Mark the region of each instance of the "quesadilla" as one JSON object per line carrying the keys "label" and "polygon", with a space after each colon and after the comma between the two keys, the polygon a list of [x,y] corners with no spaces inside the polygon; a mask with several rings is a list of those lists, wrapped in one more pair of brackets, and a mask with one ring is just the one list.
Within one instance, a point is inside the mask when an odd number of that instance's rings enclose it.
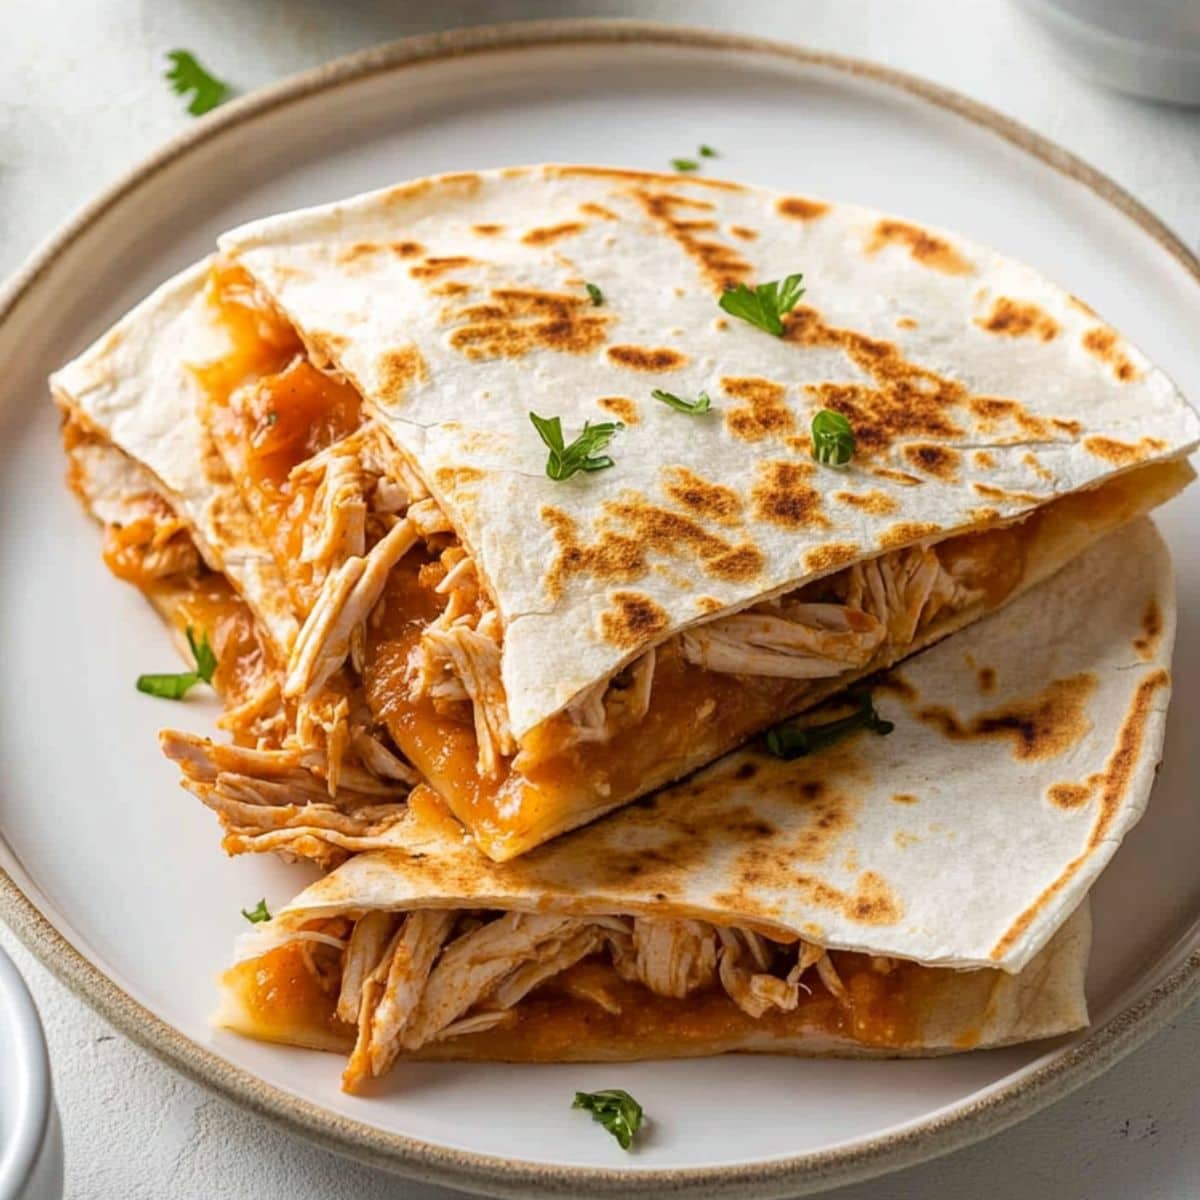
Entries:
{"label": "quesadilla", "polygon": [[[1049,1036],[1086,1022],[1087,892],[1145,806],[1161,753],[1176,608],[1169,556],[1151,524],[1144,520],[1104,540],[1013,605],[914,659],[874,689],[879,713],[895,726],[886,737],[864,730],[807,757],[785,762],[759,749],[738,751],[690,779],[510,863],[496,865],[476,854],[429,787],[417,787],[387,849],[356,855],[244,936],[236,963],[223,975],[219,1023],[255,1038],[352,1053],[345,1083],[354,1090],[406,1057],[555,1061],[671,1057],[741,1050],[818,1054],[931,1054]],[[810,732],[830,729],[827,714],[809,714]]]}
{"label": "quesadilla", "polygon": [[[210,264],[202,264],[167,282],[51,382],[62,412],[69,485],[105,530],[104,559],[115,575],[139,588],[170,627],[189,666],[196,639],[212,651],[216,669],[210,681],[226,706],[218,724],[234,738],[228,747],[168,731],[163,739],[209,782],[220,774],[219,788],[203,787],[203,794],[226,826],[225,848],[231,852],[278,850],[332,867],[363,837],[376,835],[398,817],[415,773],[379,740],[360,700],[351,712],[352,690],[343,679],[332,679],[323,699],[333,697],[332,720],[323,723],[282,696],[282,668],[298,628],[284,578],[196,412],[199,389],[188,355],[218,353],[229,345],[203,296]],[[325,827],[330,837],[312,838],[316,826]],[[204,769],[197,765],[197,745],[203,745]]]}
{"label": "quesadilla", "polygon": [[[189,420],[222,462],[225,492],[239,491],[260,555],[273,557],[282,585],[271,600],[299,629],[279,665],[294,740],[322,772],[334,804],[341,753],[412,763],[494,860],[507,859],[705,764],[778,721],[976,620],[1049,575],[1099,536],[1172,496],[1192,477],[1184,459],[1199,425],[1168,379],[1085,307],[1026,268],[962,241],[871,211],[711,181],[594,168],[541,167],[424,180],[318,210],[258,222],[222,239],[222,257],[185,277],[192,300],[160,317],[165,300],[153,297],[126,321],[126,340],[148,349],[123,359],[105,340],[54,380],[113,440],[140,458],[160,409]],[[777,316],[780,337],[725,312],[730,288],[804,267],[809,293]],[[555,417],[565,460],[566,439],[589,423],[619,420],[605,451],[568,479],[529,419]],[[809,425],[818,411],[849,424],[856,451],[848,465],[816,463]],[[167,740],[192,784],[221,774],[194,746]],[[264,796],[272,777],[241,772],[239,788]]]}
{"label": "quesadilla", "polygon": [[[1198,422],[1166,376],[1082,305],[1028,269],[966,242],[870,211],[723,182],[587,167],[546,166],[423,179],[343,203],[260,221],[223,237],[212,299],[244,345],[206,375],[217,438],[248,494],[306,467],[292,465],[310,446],[295,429],[346,431],[367,418],[409,468],[395,526],[327,577],[305,618],[288,666],[286,694],[310,697],[356,648],[369,706],[490,857],[503,861],[698,767],[772,723],[976,619],[1047,575],[1096,537],[1174,494],[1192,475],[1180,458],[1197,443]],[[731,315],[718,303],[801,269],[808,292],[777,320],[780,336]],[[858,449],[842,471],[814,462],[810,422],[819,410],[846,418]],[[594,454],[566,444],[587,422],[623,423]],[[295,536],[280,505],[270,514],[255,506],[277,546]]]}

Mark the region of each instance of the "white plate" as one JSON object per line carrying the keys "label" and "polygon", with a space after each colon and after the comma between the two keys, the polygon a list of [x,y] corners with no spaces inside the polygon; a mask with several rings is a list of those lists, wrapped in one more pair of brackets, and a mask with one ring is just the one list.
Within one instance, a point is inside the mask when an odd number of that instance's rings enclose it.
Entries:
{"label": "white plate", "polygon": [[[177,787],[174,769],[157,755],[155,731],[169,719],[208,729],[214,712],[202,702],[172,711],[132,690],[134,675],[172,662],[168,640],[136,593],[112,580],[100,561],[97,535],[67,493],[44,376],[161,279],[207,251],[219,231],[257,214],[323,201],[426,172],[546,160],[576,160],[657,168],[707,142],[721,151],[709,173],[881,207],[954,229],[1032,263],[1094,304],[1197,395],[1200,390],[1194,331],[1200,327],[1200,265],[1135,203],[1060,150],[961,98],[877,68],[757,42],[655,27],[581,24],[458,33],[368,52],[231,106],[166,150],[74,222],[16,282],[0,312],[0,634],[7,685],[0,694],[1,910],[49,964],[127,1031],[208,1084],[330,1146],[427,1178],[514,1195],[533,1184],[570,1195],[651,1192],[688,1185],[694,1194],[792,1194],[903,1165],[993,1132],[1097,1073],[1200,991],[1200,878],[1189,850],[1200,843],[1200,808],[1194,802],[1200,743],[1180,716],[1200,710],[1199,488],[1162,515],[1179,563],[1181,601],[1177,691],[1166,759],[1149,814],[1097,888],[1092,1032],[1054,1044],[921,1062],[816,1062],[757,1057],[599,1067],[424,1065],[397,1069],[384,1096],[367,1100],[339,1093],[337,1057],[258,1045],[208,1028],[213,977],[243,924],[238,910],[263,895],[277,903],[305,882],[306,872],[260,859],[224,859],[212,817]],[[628,1087],[654,1116],[654,1129],[630,1157],[568,1103],[574,1088]]]}

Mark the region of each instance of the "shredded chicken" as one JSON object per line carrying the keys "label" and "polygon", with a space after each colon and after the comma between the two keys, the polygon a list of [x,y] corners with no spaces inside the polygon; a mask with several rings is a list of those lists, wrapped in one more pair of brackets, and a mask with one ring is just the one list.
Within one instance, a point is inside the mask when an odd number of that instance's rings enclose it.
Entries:
{"label": "shredded chicken", "polygon": [[362,1003],[364,987],[368,978],[379,963],[392,936],[397,920],[395,914],[380,910],[367,913],[355,924],[344,957],[341,984],[336,1011],[337,1018],[348,1023],[357,1023]]}
{"label": "shredded chicken", "polygon": [[509,726],[506,696],[500,676],[500,647],[496,641],[462,621],[447,628],[431,627],[425,631],[421,643],[424,655],[435,660],[440,658],[449,664],[467,697],[471,700],[478,748],[478,769],[481,775],[493,778],[499,774],[502,756],[511,756],[517,748]]}
{"label": "shredded chicken", "polygon": [[637,918],[633,924],[632,953],[618,955],[614,963],[622,976],[642,983],[656,994],[681,999],[699,988],[712,986],[717,966],[717,935],[713,927],[694,920],[666,921]]}
{"label": "shredded chicken", "polygon": [[792,603],[781,616],[755,610],[739,613],[687,630],[680,636],[684,658],[711,671],[807,679],[824,678],[867,665],[886,636],[886,628],[874,617],[842,604]]}
{"label": "shredded chicken", "polygon": [[360,768],[344,768],[336,804],[330,802],[326,782],[306,765],[306,755],[294,749],[263,750],[220,744],[185,733],[166,731],[159,737],[165,755],[181,767],[184,786],[218,815],[225,830],[224,846],[230,853],[282,851],[331,867],[348,854],[391,845],[390,835],[406,813],[407,784],[384,781]]}
{"label": "shredded chicken", "polygon": [[582,692],[566,709],[571,729],[571,742],[609,741],[617,733],[635,724],[643,718],[649,709],[657,656],[655,648],[651,648],[640,656],[613,679],[601,681]]}
{"label": "shredded chicken", "polygon": [[313,505],[312,519],[306,524],[300,555],[300,562],[320,565],[322,578],[351,557],[361,557],[366,552],[366,525],[367,505],[364,493],[364,479],[357,454],[343,452],[330,457]]}
{"label": "shredded chicken", "polygon": [[404,1032],[421,997],[426,994],[433,964],[452,928],[456,914],[452,911],[419,910],[410,912],[363,986],[360,1007],[358,1039],[343,1078],[344,1087],[350,1090],[367,1078],[384,1074],[402,1049]]}
{"label": "shredded chicken", "polygon": [[928,624],[944,607],[961,608],[980,596],[959,585],[941,564],[935,551],[927,547],[911,547],[849,567],[846,576],[846,604],[871,614],[886,627],[888,640],[893,646],[906,646],[912,643],[919,628]]}
{"label": "shredded chicken", "polygon": [[347,659],[353,629],[366,619],[379,598],[391,570],[418,540],[418,528],[409,517],[397,522],[367,555],[349,558],[327,578],[316,601],[297,638],[293,649],[283,693],[285,697],[311,699]]}
{"label": "shredded chicken", "polygon": [[338,1016],[358,1023],[357,1043],[344,1079],[350,1091],[389,1068],[400,1054],[451,1037],[484,1031],[515,1019],[513,1009],[535,989],[553,979],[562,991],[619,1014],[622,1004],[581,966],[582,975],[571,969],[596,956],[608,956],[620,976],[665,997],[678,999],[719,985],[744,1012],[757,1019],[772,1009],[795,1010],[801,990],[812,991],[800,978],[812,968],[840,1003],[849,1004],[849,995],[824,949],[802,940],[784,947],[750,930],[716,927],[697,920],[665,920],[608,916],[586,917],[509,912],[482,918],[465,912],[416,910],[397,928],[395,914],[373,913],[360,919],[344,952]]}

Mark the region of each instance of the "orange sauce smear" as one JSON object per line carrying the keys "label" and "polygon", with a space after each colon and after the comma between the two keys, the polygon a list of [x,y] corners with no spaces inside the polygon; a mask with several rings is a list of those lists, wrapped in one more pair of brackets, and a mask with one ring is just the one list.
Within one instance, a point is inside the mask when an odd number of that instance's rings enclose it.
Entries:
{"label": "orange sauce smear", "polygon": [[208,399],[208,425],[248,504],[260,524],[302,610],[305,606],[310,569],[298,561],[303,529],[314,498],[314,486],[288,480],[292,469],[356,430],[362,423],[361,399],[353,387],[317,369],[306,359],[303,345],[289,323],[260,297],[249,274],[237,266],[217,265],[210,276],[207,294],[234,346],[223,359],[194,368]]}
{"label": "orange sauce smear", "polygon": [[524,745],[530,764],[518,773],[508,761],[497,778],[482,777],[477,770],[478,747],[470,711],[465,704],[441,712],[430,698],[411,699],[407,679],[409,657],[427,624],[439,614],[445,599],[421,585],[421,557],[414,552],[393,569],[383,596],[381,613],[369,623],[363,681],[371,710],[386,726],[397,747],[444,798],[454,813],[492,854],[503,858],[544,837],[566,818],[577,824],[591,807],[608,807],[679,775],[700,755],[715,757],[735,743],[748,726],[767,724],[805,689],[806,681],[764,679],[752,689],[735,676],[706,671],[676,656],[663,656],[656,671],[652,707],[637,726],[636,737],[577,743],[562,750],[566,717],[556,717],[533,732]]}
{"label": "orange sauce smear", "polygon": [[[718,986],[678,999],[658,996],[640,984],[622,979],[605,958],[590,958],[538,988],[516,1007],[514,1024],[424,1047],[418,1056],[534,1061],[563,1061],[599,1055],[616,1059],[648,1058],[664,1053],[709,1053],[762,1034],[781,1041],[803,1034],[818,1034],[884,1050],[918,1049],[921,1044],[922,1020],[936,1001],[937,990],[952,973],[901,961],[885,974],[874,969],[865,955],[835,950],[829,955],[848,992],[847,1004],[832,996],[813,972],[806,976],[797,1008],[789,1013],[773,1009],[758,1019],[745,1014]],[[300,944],[293,941],[227,970],[223,982],[240,1000],[239,1028],[252,1036],[285,1043],[349,1049],[354,1039],[354,1028],[336,1018],[337,984],[310,971]],[[601,990],[621,1007],[615,1014],[580,996],[572,985],[586,981],[590,989]]]}

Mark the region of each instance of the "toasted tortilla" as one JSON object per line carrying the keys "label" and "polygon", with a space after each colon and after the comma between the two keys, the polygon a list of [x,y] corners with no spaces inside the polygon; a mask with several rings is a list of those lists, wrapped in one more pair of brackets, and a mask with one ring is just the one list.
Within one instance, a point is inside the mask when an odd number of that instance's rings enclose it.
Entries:
{"label": "toasted tortilla", "polygon": [[195,413],[200,387],[191,366],[228,352],[229,338],[204,298],[204,287],[210,265],[206,260],[172,278],[134,308],[90,348],[51,377],[51,390],[66,414],[137,463],[154,479],[154,489],[189,526],[195,544],[210,569],[223,574],[250,606],[274,652],[285,662],[298,630],[282,577]]}
{"label": "toasted tortilla", "polygon": [[[505,625],[501,675],[517,740],[654,643],[883,551],[1011,519],[1126,470],[1188,453],[1200,438],[1200,424],[1167,376],[1084,306],[1027,267],[959,239],[869,210],[720,181],[590,167],[544,166],[428,178],[328,206],[256,221],[221,238],[221,251],[249,271],[304,337],[314,361],[334,367],[353,383],[416,467],[476,562]],[[546,450],[529,423],[529,412],[560,416],[568,440],[588,421],[627,420],[608,450],[617,465],[558,484],[545,476]],[[716,302],[726,286],[774,279],[803,270],[808,289],[779,339],[721,312]],[[809,457],[808,422],[821,407],[844,411],[854,427],[860,450],[846,472],[822,470]],[[651,399],[655,387],[688,399],[708,393],[716,411],[691,418]],[[593,305],[584,283],[600,287],[604,303]]]}

